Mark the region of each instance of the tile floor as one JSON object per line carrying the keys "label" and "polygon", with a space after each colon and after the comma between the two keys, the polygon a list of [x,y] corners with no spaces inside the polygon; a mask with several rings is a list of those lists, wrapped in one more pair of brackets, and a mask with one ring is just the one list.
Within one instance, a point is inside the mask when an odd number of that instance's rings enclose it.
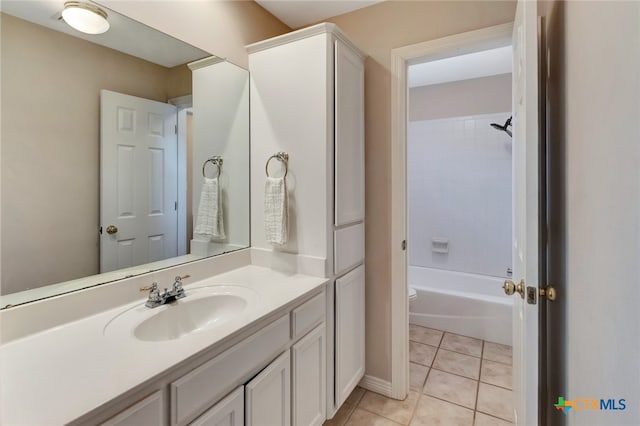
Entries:
{"label": "tile floor", "polygon": [[404,401],[393,400],[358,387],[352,393],[333,419],[325,422],[325,426],[395,426],[400,425],[437,426],[502,426],[512,424],[512,354],[511,347],[454,334],[410,324],[410,393]]}

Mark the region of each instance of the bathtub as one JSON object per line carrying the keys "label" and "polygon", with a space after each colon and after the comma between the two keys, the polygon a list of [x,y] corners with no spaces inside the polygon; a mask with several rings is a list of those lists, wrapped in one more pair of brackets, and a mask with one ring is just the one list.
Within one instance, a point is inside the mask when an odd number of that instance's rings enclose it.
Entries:
{"label": "bathtub", "polygon": [[512,345],[512,312],[513,298],[505,295],[502,289],[503,278],[414,266],[408,266],[408,284],[417,290],[417,299],[410,303],[410,323],[503,344]]}

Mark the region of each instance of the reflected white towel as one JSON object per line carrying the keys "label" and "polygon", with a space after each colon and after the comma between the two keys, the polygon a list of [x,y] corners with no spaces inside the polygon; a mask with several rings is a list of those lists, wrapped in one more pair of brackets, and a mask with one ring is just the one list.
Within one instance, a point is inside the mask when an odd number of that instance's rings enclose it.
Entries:
{"label": "reflected white towel", "polygon": [[194,234],[200,235],[210,240],[220,240],[225,238],[221,200],[221,191],[218,178],[206,178],[205,176],[201,193]]}
{"label": "reflected white towel", "polygon": [[288,239],[288,197],[285,178],[277,178],[267,177],[265,187],[264,206],[265,234],[267,242],[276,246],[282,246],[286,244]]}

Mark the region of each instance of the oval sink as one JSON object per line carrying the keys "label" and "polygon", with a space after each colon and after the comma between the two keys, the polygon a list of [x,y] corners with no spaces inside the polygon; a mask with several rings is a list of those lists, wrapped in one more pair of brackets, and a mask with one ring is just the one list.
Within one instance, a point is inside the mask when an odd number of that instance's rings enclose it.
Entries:
{"label": "oval sink", "polygon": [[220,285],[190,289],[186,289],[186,297],[175,302],[152,309],[142,306],[137,306],[122,313],[108,323],[104,330],[106,334],[126,330],[131,330],[136,339],[143,341],[163,341],[179,339],[184,336],[212,329],[231,320],[240,316],[256,299],[256,293],[245,287]]}
{"label": "oval sink", "polygon": [[244,310],[248,304],[246,300],[236,295],[215,295],[181,303],[176,306],[170,306],[139,324],[134,330],[134,334],[138,339],[146,341],[156,341],[177,339],[186,334],[214,327],[232,318],[238,313]]}

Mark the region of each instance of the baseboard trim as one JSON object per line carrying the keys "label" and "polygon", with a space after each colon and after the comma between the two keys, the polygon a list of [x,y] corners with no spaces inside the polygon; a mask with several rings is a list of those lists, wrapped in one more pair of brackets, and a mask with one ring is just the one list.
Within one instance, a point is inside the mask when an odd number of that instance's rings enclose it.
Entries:
{"label": "baseboard trim", "polygon": [[391,398],[393,398],[392,393],[392,387],[391,382],[383,380],[379,378],[370,375],[366,375],[360,380],[359,386],[363,388]]}

